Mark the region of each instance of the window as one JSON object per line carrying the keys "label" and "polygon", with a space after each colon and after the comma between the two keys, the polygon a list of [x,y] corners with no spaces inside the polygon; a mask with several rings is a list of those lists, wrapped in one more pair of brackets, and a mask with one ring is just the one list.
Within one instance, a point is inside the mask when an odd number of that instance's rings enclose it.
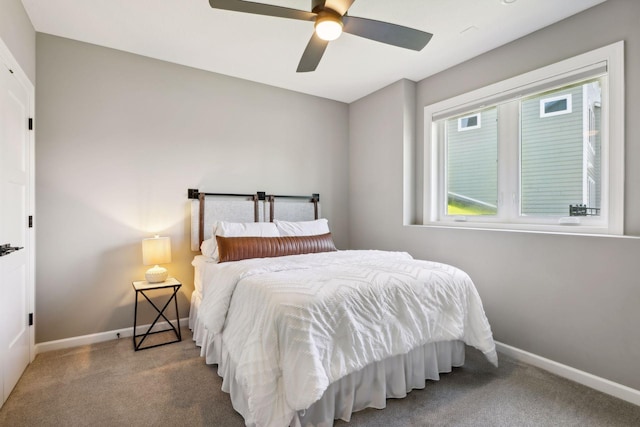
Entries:
{"label": "window", "polygon": [[[591,151],[590,135],[597,135],[596,147],[600,146],[601,129],[590,118],[589,111],[594,104],[601,102],[603,84],[605,76],[591,80],[583,81],[554,90],[550,95],[563,94],[547,98],[548,94],[534,95],[519,101],[520,111],[520,215],[535,216],[571,216],[570,206],[580,204],[600,210],[600,201],[598,197],[589,198],[588,183],[591,178],[599,188],[601,181],[601,163],[600,150]],[[560,102],[570,108],[539,116],[536,110],[538,104],[548,106]],[[571,97],[578,99],[575,110],[571,108]]]}
{"label": "window", "polygon": [[476,129],[480,128],[481,124],[481,119],[479,114],[474,114],[472,115],[458,118],[458,131],[462,131]]}
{"label": "window", "polygon": [[425,179],[430,192],[425,198],[424,224],[603,234],[622,234],[623,192],[623,119],[624,115],[623,64],[623,42],[614,44],[425,108],[426,140]]}
{"label": "window", "polygon": [[572,112],[572,98],[571,94],[567,94],[549,98],[547,98],[540,100],[540,117],[548,117],[565,114],[568,114]]}
{"label": "window", "polygon": [[[447,194],[447,215],[496,215],[497,209],[497,109],[494,107],[463,118],[445,119],[445,128],[447,168],[446,182]],[[483,128],[476,125],[473,129],[467,128],[460,128],[460,121],[473,116],[478,124],[483,116],[485,125]]]}

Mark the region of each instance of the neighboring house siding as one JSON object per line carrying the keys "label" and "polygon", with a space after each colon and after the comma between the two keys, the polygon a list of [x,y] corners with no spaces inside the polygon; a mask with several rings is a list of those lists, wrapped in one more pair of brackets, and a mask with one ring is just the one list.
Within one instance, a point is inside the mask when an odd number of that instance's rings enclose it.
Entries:
{"label": "neighboring house siding", "polygon": [[492,108],[481,112],[481,128],[458,131],[458,118],[446,120],[448,179],[448,189],[449,197],[455,199],[459,202],[466,202],[473,204],[474,199],[484,205],[497,206],[497,108]]}
{"label": "neighboring house siding", "polygon": [[[551,95],[547,94],[525,100],[521,104],[521,161],[522,215],[569,215],[569,204],[583,203],[583,118],[582,107],[583,101],[582,86],[577,86]],[[540,117],[540,99],[571,93],[572,105],[571,113],[547,117]]]}

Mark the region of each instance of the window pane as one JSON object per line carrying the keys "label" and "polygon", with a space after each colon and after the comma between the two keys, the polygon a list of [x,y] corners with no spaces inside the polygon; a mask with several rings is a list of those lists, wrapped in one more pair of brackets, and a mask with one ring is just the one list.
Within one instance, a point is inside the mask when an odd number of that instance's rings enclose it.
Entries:
{"label": "window pane", "polygon": [[461,119],[463,124],[463,127],[472,127],[477,126],[477,117],[479,117],[475,115],[473,116]]}
{"label": "window pane", "polygon": [[474,114],[474,115],[459,118],[458,121],[458,130],[463,130],[476,128],[480,127],[479,119],[479,115],[478,114]]}
{"label": "window pane", "polygon": [[497,211],[497,108],[493,107],[479,112],[477,116],[466,115],[465,117],[477,117],[475,125],[482,124],[474,129],[468,129],[459,130],[458,118],[447,119],[445,124],[446,133],[447,179],[446,187],[447,197],[446,215],[495,215]]}
{"label": "window pane", "polygon": [[567,109],[567,100],[565,99],[562,99],[554,101],[550,101],[545,104],[545,113],[559,112],[568,110]]}
{"label": "window pane", "polygon": [[[570,205],[580,205],[581,209],[573,211],[573,215],[599,215],[601,192],[601,161],[600,144],[601,90],[600,81],[596,80],[562,88],[549,93],[541,94],[521,101],[521,156],[520,163],[521,185],[521,215],[571,216]],[[545,104],[552,108],[560,106],[562,99],[567,99],[564,104],[565,110],[569,102],[572,106],[566,114],[541,117],[539,107],[542,99],[556,97],[560,104]]]}

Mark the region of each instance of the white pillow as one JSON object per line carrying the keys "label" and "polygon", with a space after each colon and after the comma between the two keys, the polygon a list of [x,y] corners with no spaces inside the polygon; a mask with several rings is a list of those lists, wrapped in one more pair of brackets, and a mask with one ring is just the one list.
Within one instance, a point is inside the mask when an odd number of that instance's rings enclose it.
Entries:
{"label": "white pillow", "polygon": [[275,224],[268,222],[261,222],[239,223],[222,221],[218,221],[217,226],[214,231],[214,235],[218,235],[224,237],[278,237],[279,233]]}
{"label": "white pillow", "polygon": [[274,222],[281,236],[306,236],[326,234],[330,232],[327,219],[323,218],[312,221],[298,221],[298,222],[274,220]]}
{"label": "white pillow", "polygon": [[202,255],[213,258],[215,254],[215,252],[217,248],[217,242],[214,235],[214,237],[209,239],[203,240],[202,244],[201,245],[201,251]]}
{"label": "white pillow", "polygon": [[265,222],[239,223],[224,221],[217,221],[214,225],[212,238],[204,241],[201,246],[202,254],[210,257],[217,261],[219,260],[219,256],[217,242],[215,236],[230,237],[276,237],[280,236],[279,232],[275,224]]}

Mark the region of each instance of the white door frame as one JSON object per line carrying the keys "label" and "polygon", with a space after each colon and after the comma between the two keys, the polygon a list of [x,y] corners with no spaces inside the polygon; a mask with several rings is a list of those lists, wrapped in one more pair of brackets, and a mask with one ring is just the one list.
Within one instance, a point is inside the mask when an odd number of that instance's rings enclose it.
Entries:
{"label": "white door frame", "polygon": [[[12,73],[20,83],[27,90],[29,107],[29,117],[35,118],[35,88],[33,83],[29,79],[9,49],[0,37],[0,62],[9,66]],[[35,324],[35,217],[34,220],[34,226],[27,231],[28,249],[27,259],[28,265],[27,274],[28,298],[29,312],[34,314],[34,326]],[[28,153],[29,171],[28,182],[27,211],[30,216],[34,217],[35,211],[35,129],[29,132]],[[29,327],[29,357],[30,363],[35,359],[35,326]]]}

